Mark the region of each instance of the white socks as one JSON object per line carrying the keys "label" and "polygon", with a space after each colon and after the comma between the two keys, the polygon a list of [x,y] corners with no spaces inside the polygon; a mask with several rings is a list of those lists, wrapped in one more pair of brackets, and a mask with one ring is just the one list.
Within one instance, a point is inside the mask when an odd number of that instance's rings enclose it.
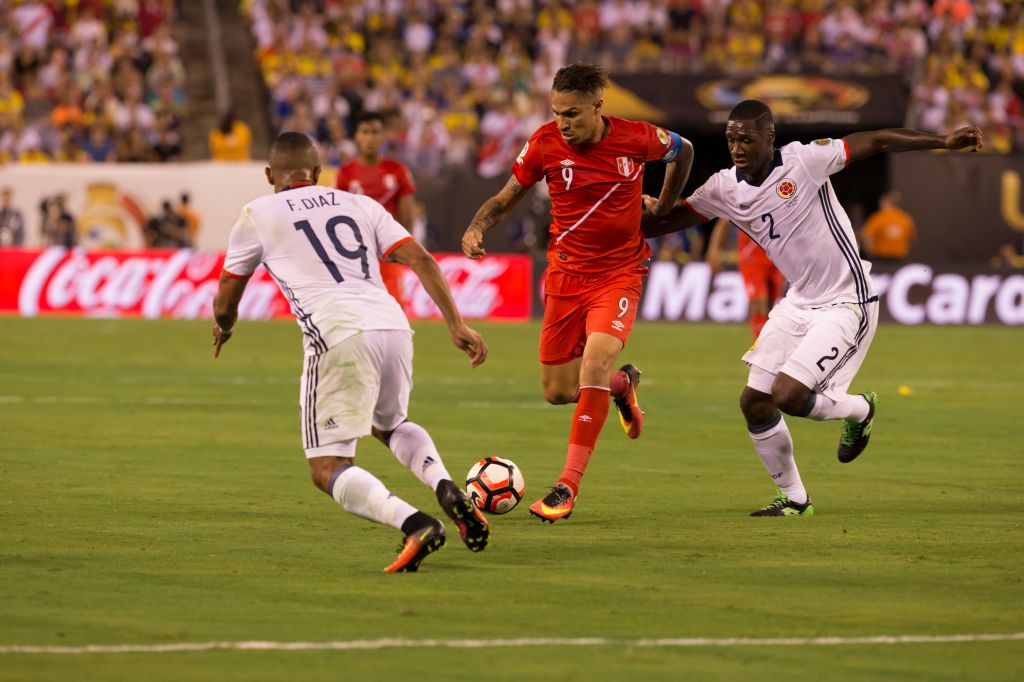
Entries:
{"label": "white socks", "polygon": [[393,430],[389,442],[389,447],[400,462],[433,491],[442,480],[447,480],[451,478],[428,432],[416,423],[406,421]]}
{"label": "white socks", "polygon": [[820,393],[814,393],[814,403],[806,417],[813,420],[829,420],[848,419],[860,422],[867,418],[869,407],[868,401],[861,395],[845,395],[839,401],[835,401]]}
{"label": "white socks", "polygon": [[330,494],[348,513],[385,525],[401,529],[403,523],[418,510],[388,491],[382,482],[369,472],[356,466],[350,466],[337,475],[332,484]]}
{"label": "white socks", "polygon": [[792,439],[785,421],[780,412],[775,420],[758,432],[750,431],[749,434],[753,442],[754,448],[775,484],[787,495],[790,500],[798,504],[806,504],[808,497],[803,485],[795,462]]}

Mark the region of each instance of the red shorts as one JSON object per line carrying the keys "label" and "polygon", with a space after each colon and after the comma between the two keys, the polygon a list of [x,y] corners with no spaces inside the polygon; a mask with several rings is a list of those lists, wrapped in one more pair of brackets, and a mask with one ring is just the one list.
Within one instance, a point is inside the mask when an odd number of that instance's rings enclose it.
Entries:
{"label": "red shorts", "polygon": [[380,267],[382,279],[388,292],[395,298],[398,303],[404,307],[405,302],[402,289],[402,282],[403,272],[407,269],[403,265],[389,261],[381,260]]}
{"label": "red shorts", "polygon": [[774,265],[769,262],[765,264],[747,265],[741,264],[739,269],[744,282],[749,300],[764,298],[771,302],[781,298],[785,281],[781,273],[776,269]]}
{"label": "red shorts", "polygon": [[595,277],[570,275],[549,267],[545,280],[544,314],[540,340],[540,360],[542,364],[563,364],[582,356],[588,335],[594,331],[613,335],[625,343],[634,324],[643,281],[648,268],[638,267],[626,271]]}

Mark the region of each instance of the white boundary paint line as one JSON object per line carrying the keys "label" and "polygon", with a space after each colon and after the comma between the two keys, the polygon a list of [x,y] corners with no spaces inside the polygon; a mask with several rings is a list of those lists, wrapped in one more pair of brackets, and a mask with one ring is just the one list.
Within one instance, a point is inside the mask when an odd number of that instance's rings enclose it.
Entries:
{"label": "white boundary paint line", "polygon": [[624,640],[605,638],[530,638],[508,639],[386,639],[313,642],[236,641],[153,644],[52,646],[0,645],[0,654],[94,654],[167,653],[216,650],[271,651],[374,650],[404,648],[453,648],[458,649],[532,647],[606,647],[611,646],[647,648],[781,646],[791,647],[919,644],[1024,641],[1024,631],[1015,633],[934,635],[893,635],[854,637],[774,638],[675,638]]}

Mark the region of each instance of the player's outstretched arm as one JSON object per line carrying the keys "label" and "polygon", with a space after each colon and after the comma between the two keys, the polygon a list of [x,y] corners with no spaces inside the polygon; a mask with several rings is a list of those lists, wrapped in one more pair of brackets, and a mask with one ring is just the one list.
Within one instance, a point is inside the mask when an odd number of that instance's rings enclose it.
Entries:
{"label": "player's outstretched arm", "polygon": [[691,169],[694,156],[693,145],[686,138],[681,138],[681,145],[674,159],[666,165],[666,171],[661,191],[657,200],[645,195],[644,199],[645,207],[653,216],[663,216],[670,212],[678,199],[687,180]]}
{"label": "player's outstretched arm", "polygon": [[918,150],[938,149],[979,151],[982,147],[982,130],[976,126],[967,126],[945,135],[935,134],[906,129],[886,129],[854,133],[844,138],[847,145],[850,163],[884,152],[902,152]]}
{"label": "player's outstretched arm", "polygon": [[675,204],[665,216],[656,216],[645,209],[651,197],[645,196],[644,200],[645,206],[641,221],[641,228],[645,238],[651,238],[661,236],[696,226],[707,221],[707,219],[696,214],[684,200],[677,200]]}
{"label": "player's outstretched arm", "polygon": [[706,260],[713,274],[717,274],[721,269],[726,239],[730,224],[728,220],[720,218],[715,223],[708,241],[708,246],[706,256]]}
{"label": "player's outstretched arm", "polygon": [[478,210],[464,234],[461,242],[463,253],[471,259],[477,259],[487,254],[483,246],[483,238],[486,231],[503,220],[526,192],[513,175],[499,193],[488,199]]}
{"label": "player's outstretched arm", "polygon": [[238,277],[222,272],[220,277],[218,291],[213,302],[213,309],[215,320],[213,327],[214,358],[218,357],[222,345],[231,339],[233,327],[237,321],[239,304],[250,277]]}
{"label": "player's outstretched arm", "polygon": [[483,363],[487,355],[487,347],[481,335],[474,330],[466,326],[456,306],[445,278],[434,258],[417,242],[411,240],[404,243],[392,252],[391,256],[396,262],[411,267],[430,296],[438,306],[450,331],[452,342],[469,356],[473,368]]}

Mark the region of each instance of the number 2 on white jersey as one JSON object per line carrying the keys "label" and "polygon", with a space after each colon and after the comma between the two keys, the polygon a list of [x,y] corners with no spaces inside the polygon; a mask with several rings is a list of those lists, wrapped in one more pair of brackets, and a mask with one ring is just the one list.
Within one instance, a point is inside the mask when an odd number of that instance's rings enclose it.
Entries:
{"label": "number 2 on white jersey", "polygon": [[564,189],[569,190],[574,176],[574,170],[570,167],[562,167],[562,177],[566,184]]}
{"label": "number 2 on white jersey", "polygon": [[[357,224],[353,219],[347,216],[335,216],[326,222],[326,231],[337,253],[344,258],[361,261],[361,268],[365,279],[370,279],[369,265],[366,247]],[[303,220],[294,223],[295,229],[303,232],[311,244],[314,250],[336,282],[341,283],[344,279],[337,265],[333,262],[309,221]],[[358,247],[354,250],[347,249],[338,237],[336,229],[339,224],[348,225],[358,243]]]}

